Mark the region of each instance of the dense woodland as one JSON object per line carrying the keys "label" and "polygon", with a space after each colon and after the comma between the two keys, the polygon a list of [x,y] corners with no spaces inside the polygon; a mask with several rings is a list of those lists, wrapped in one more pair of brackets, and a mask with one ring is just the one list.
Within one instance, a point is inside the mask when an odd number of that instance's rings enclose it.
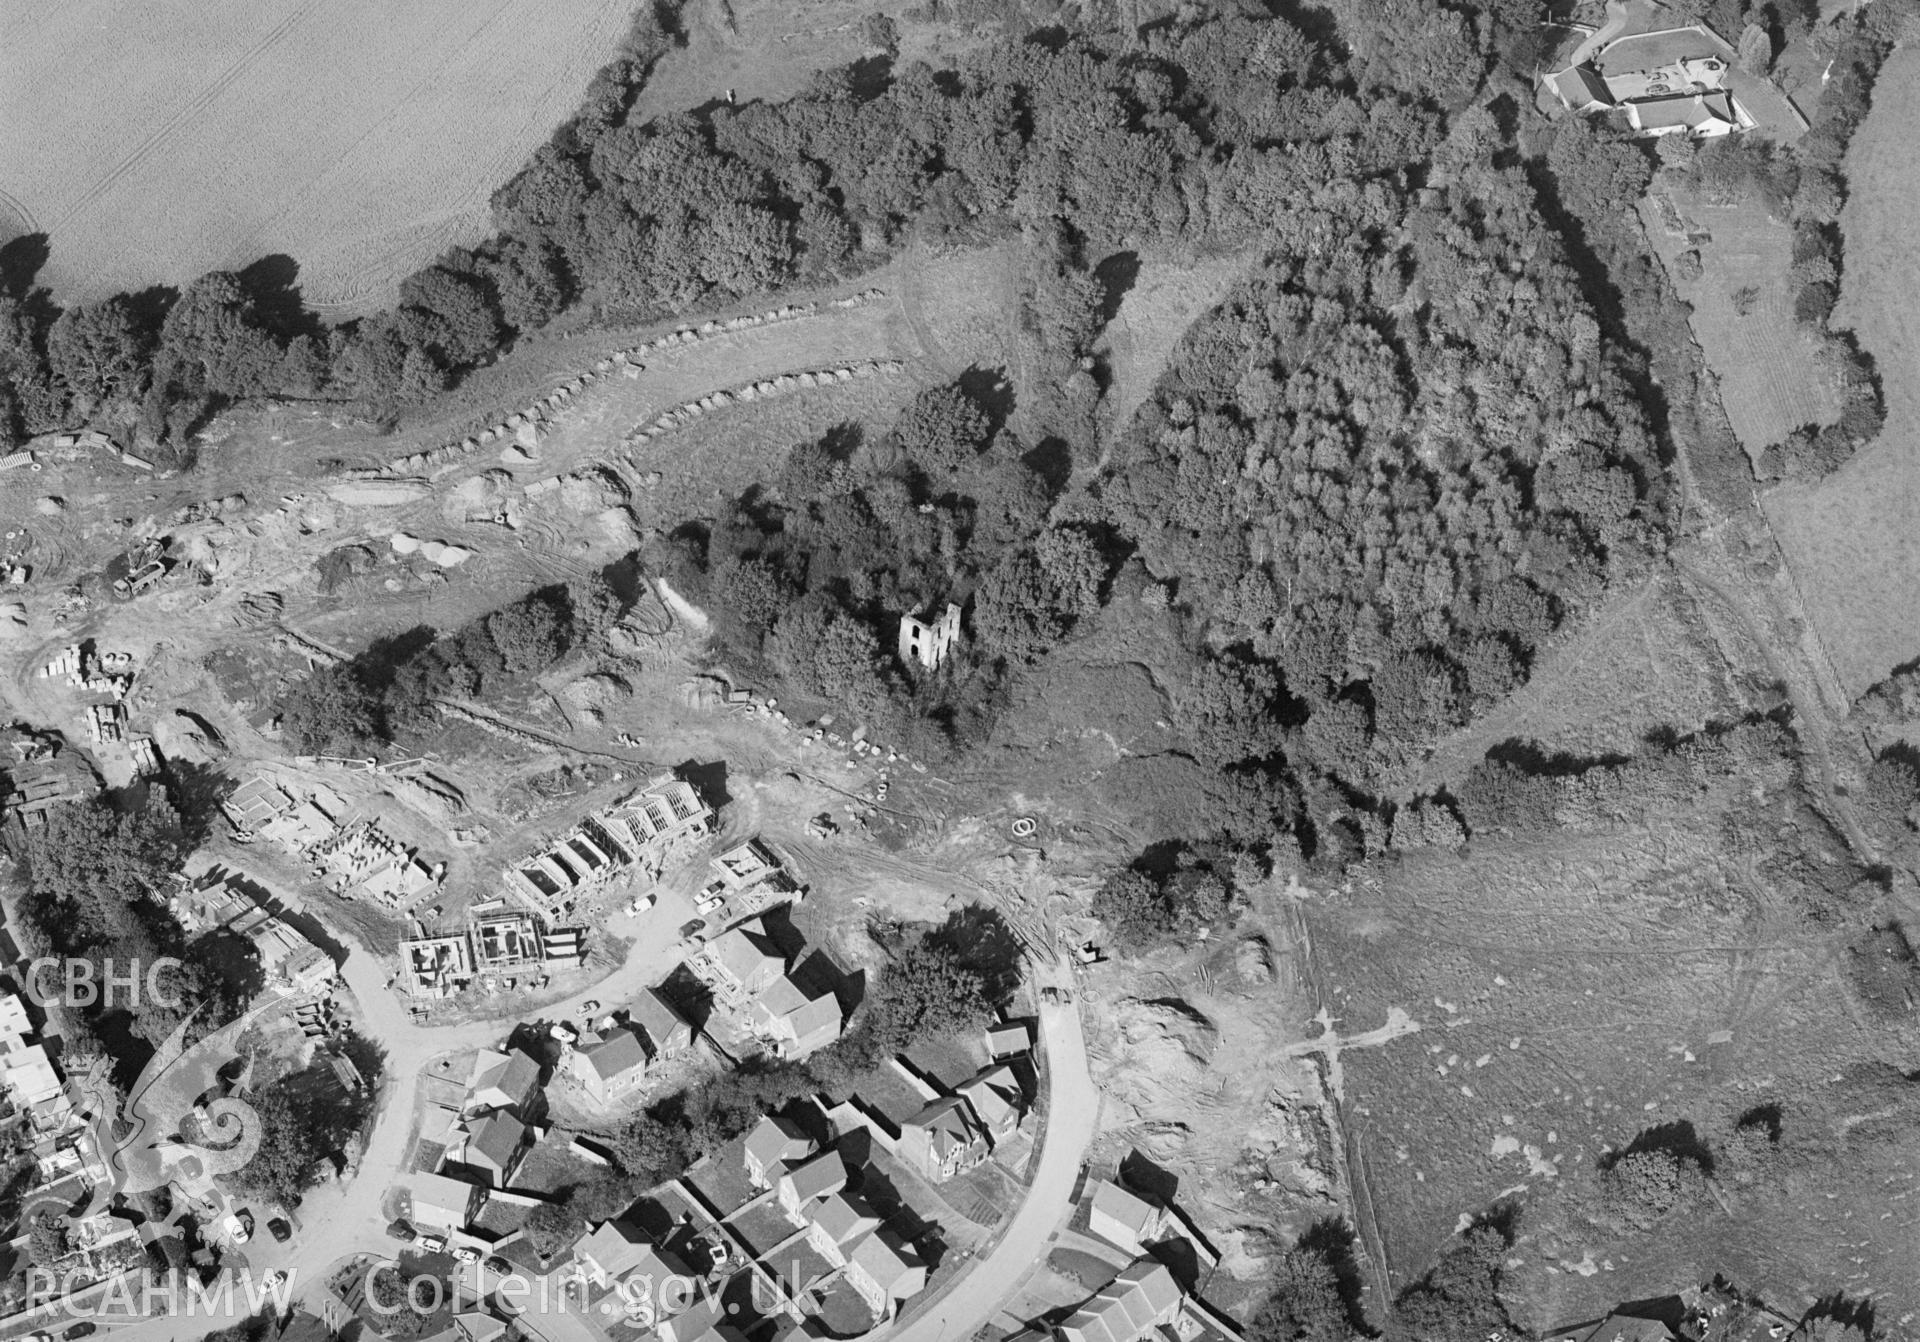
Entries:
{"label": "dense woodland", "polygon": [[[849,425],[792,449],[781,472],[654,540],[645,558],[715,616],[720,651],[802,696],[836,704],[917,755],[940,759],[988,741],[1013,684],[1115,601],[1152,598],[1176,610],[1201,663],[1178,702],[1207,832],[1183,834],[1191,866],[1300,853],[1331,868],[1391,845],[1455,842],[1473,826],[1464,797],[1389,802],[1394,771],[1524,681],[1540,642],[1661,552],[1681,510],[1674,463],[1716,511],[1750,507],[1750,477],[1676,299],[1629,209],[1660,163],[1608,123],[1538,118],[1525,80],[1544,51],[1537,5],[1511,0],[1468,14],[1423,1],[1353,2],[1297,26],[1253,6],[1124,33],[1044,29],[976,49],[951,69],[893,66],[887,54],[821,75],[801,97],[640,122],[627,113],[651,58],[675,38],[654,13],[568,125],[495,198],[500,234],[409,279],[399,309],[314,341],[299,335],[147,385],[229,387],[296,364],[336,392],[381,402],[441,385],[573,301],[632,316],[663,314],[872,266],[913,237],[960,244],[1018,233],[1029,255],[1021,320],[1044,365],[1018,389],[1030,442],[1012,432],[991,370],[922,393],[884,434]],[[1907,8],[1896,3],[1835,31],[1838,83],[1813,134],[1790,156],[1751,140],[1663,157],[1713,190],[1769,190],[1796,223],[1808,320],[1831,308],[1842,151]],[[1102,261],[1146,244],[1262,249],[1257,274],[1187,335],[1149,404],[1105,439],[1094,425],[1106,371],[1089,353],[1118,296]],[[518,606],[478,626],[318,679],[289,702],[296,739],[387,740],[440,693],[474,693],[504,659],[490,628],[529,614]],[[153,360],[172,369],[180,341],[247,347],[246,290],[212,279],[169,312]],[[892,655],[897,619],[953,601],[967,613],[962,654],[931,676]],[[1837,460],[1879,428],[1878,391],[1860,370],[1842,422],[1782,451]],[[1712,0],[1703,17],[1783,43],[1813,22],[1807,7]],[[1195,918],[1162,861],[1142,916],[1170,930]],[[567,603],[534,598],[564,634]],[[73,359],[71,329],[46,345]]]}

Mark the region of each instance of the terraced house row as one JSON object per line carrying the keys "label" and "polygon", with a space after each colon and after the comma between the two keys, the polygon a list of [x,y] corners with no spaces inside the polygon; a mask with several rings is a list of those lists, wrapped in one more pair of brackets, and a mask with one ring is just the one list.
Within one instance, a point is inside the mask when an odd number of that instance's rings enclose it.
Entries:
{"label": "terraced house row", "polygon": [[545,919],[556,921],[577,913],[583,897],[617,873],[637,874],[649,881],[657,880],[671,854],[684,843],[706,837],[713,831],[714,812],[691,784],[667,775],[584,820],[531,857],[508,868],[503,879],[510,894]]}

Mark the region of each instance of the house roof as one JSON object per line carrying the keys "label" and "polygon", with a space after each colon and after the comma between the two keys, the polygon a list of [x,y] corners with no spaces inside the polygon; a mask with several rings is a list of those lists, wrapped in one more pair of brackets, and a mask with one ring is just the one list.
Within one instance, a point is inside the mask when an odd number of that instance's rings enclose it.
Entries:
{"label": "house roof", "polygon": [[674,1008],[656,988],[649,987],[640,992],[628,1008],[629,1019],[643,1029],[648,1040],[656,1050],[682,1046],[691,1039],[691,1026]]}
{"label": "house roof", "polygon": [[977,1118],[992,1129],[1017,1116],[1021,1109],[1022,1089],[1010,1066],[1002,1063],[984,1069],[957,1087],[957,1093],[966,1098]]}
{"label": "house roof", "polygon": [[842,1189],[847,1182],[847,1171],[838,1150],[828,1150],[801,1164],[791,1167],[782,1178],[782,1184],[790,1188],[793,1201],[799,1206]]}
{"label": "house roof", "polygon": [[[1152,1289],[1130,1281],[1122,1274],[1071,1315],[1062,1330],[1083,1336],[1090,1342],[1134,1342],[1159,1323],[1179,1300],[1179,1286],[1173,1286],[1173,1301],[1158,1307],[1162,1295],[1157,1284]],[[1153,1263],[1163,1273],[1168,1273],[1163,1264]],[[1167,1284],[1173,1284],[1173,1277],[1166,1275]]]}
{"label": "house roof", "polygon": [[723,1322],[727,1307],[714,1292],[698,1291],[684,1311],[671,1320],[672,1336],[679,1342],[699,1342]]}
{"label": "house roof", "polygon": [[731,929],[710,943],[710,952],[715,962],[727,971],[737,982],[747,982],[758,972],[769,969],[777,973],[784,968],[785,959],[766,937],[761,923],[757,919]]}
{"label": "house roof", "polygon": [[1135,1236],[1142,1234],[1155,1215],[1156,1209],[1150,1204],[1111,1181],[1100,1181],[1094,1189],[1091,1206],[1093,1213],[1111,1218]]}
{"label": "house roof", "polygon": [[1547,75],[1548,82],[1562,102],[1575,110],[1582,110],[1595,104],[1611,105],[1615,100],[1601,76],[1591,66],[1581,65]]}
{"label": "house roof", "polygon": [[996,1058],[1028,1051],[1031,1046],[1031,1038],[1028,1027],[1024,1022],[1010,1021],[989,1028],[986,1036],[989,1054]]}
{"label": "house roof", "polygon": [[1088,1342],[1125,1342],[1125,1338],[1117,1338],[1096,1298],[1088,1302],[1061,1324],[1061,1332],[1066,1336]]}
{"label": "house roof", "polygon": [[1651,1319],[1614,1314],[1609,1316],[1582,1338],[1582,1342],[1671,1342],[1673,1335],[1667,1324]]}
{"label": "house roof", "polygon": [[792,1031],[796,1046],[803,1049],[821,1046],[839,1036],[843,1022],[838,1000],[831,994],[825,994],[801,1005],[786,1017]]}
{"label": "house roof", "polygon": [[758,995],[758,1004],[773,1018],[783,1017],[806,1005],[808,999],[804,991],[789,977],[783,974]]}
{"label": "house roof", "polygon": [[848,1254],[850,1262],[856,1263],[871,1278],[884,1289],[892,1289],[911,1273],[924,1266],[903,1246],[897,1246],[882,1231],[874,1231],[860,1239]]}
{"label": "house roof", "polygon": [[507,1327],[505,1322],[483,1311],[466,1311],[454,1316],[453,1325],[467,1342],[490,1342],[506,1333]]}
{"label": "house roof", "polygon": [[1640,101],[1628,104],[1629,116],[1636,128],[1647,130],[1663,129],[1676,126],[1694,128],[1715,120],[1735,125],[1736,121],[1729,95],[1723,91],[1704,95]]}
{"label": "house roof", "polygon": [[460,1122],[460,1116],[457,1110],[440,1104],[428,1103],[422,1111],[421,1140],[445,1146],[450,1143]]}
{"label": "house roof", "polygon": [[538,1086],[540,1066],[532,1057],[517,1048],[505,1054],[492,1050],[481,1050],[476,1058],[470,1091],[478,1098],[489,1092],[496,1092],[506,1097],[506,1103],[518,1103]]}
{"label": "house roof", "polygon": [[527,1125],[505,1111],[496,1111],[468,1126],[467,1159],[470,1164],[478,1157],[497,1171],[506,1171],[529,1134]]}
{"label": "house roof", "polygon": [[331,1342],[335,1335],[334,1330],[318,1317],[304,1310],[296,1309],[280,1327],[276,1335],[277,1342]]}
{"label": "house roof", "polygon": [[1180,1286],[1166,1265],[1154,1260],[1142,1259],[1124,1270],[1115,1280],[1114,1287],[1124,1287],[1129,1295],[1130,1313],[1135,1303],[1147,1306],[1153,1319],[1163,1319],[1179,1304],[1182,1297]]}
{"label": "house roof", "polygon": [[621,1277],[648,1259],[653,1246],[650,1240],[636,1227],[621,1221],[606,1221],[593,1230],[575,1249],[575,1258],[588,1258],[610,1277]]}
{"label": "house roof", "polygon": [[810,1220],[836,1244],[844,1245],[858,1236],[879,1226],[880,1219],[871,1207],[856,1196],[838,1192],[823,1199],[810,1212]]}
{"label": "house roof", "polygon": [[814,1144],[797,1125],[784,1118],[770,1116],[762,1118],[745,1140],[745,1149],[764,1169],[777,1162],[783,1162],[812,1152]]}
{"label": "house roof", "polygon": [[964,1144],[972,1140],[973,1129],[965,1108],[965,1101],[957,1096],[945,1096],[928,1104],[904,1123],[901,1127],[925,1129],[937,1147],[942,1141]]}
{"label": "house roof", "polygon": [[617,1028],[597,1041],[582,1047],[579,1051],[602,1081],[610,1081],[635,1071],[644,1069],[647,1063],[647,1053],[638,1034],[631,1029]]}
{"label": "house roof", "polygon": [[1131,1265],[1064,1322],[1063,1330],[1084,1337],[1090,1342],[1132,1342],[1169,1318],[1182,1300],[1181,1289],[1166,1266],[1156,1261],[1144,1259]]}
{"label": "house roof", "polygon": [[453,1218],[456,1224],[464,1224],[473,1199],[480,1190],[479,1185],[436,1173],[420,1173],[408,1176],[414,1211],[414,1220],[420,1220],[433,1213],[444,1213]]}

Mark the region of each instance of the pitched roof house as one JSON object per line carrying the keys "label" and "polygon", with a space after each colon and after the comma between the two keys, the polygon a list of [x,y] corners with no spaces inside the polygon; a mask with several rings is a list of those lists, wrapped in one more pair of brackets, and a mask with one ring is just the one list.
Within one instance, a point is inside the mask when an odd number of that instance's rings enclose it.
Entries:
{"label": "pitched roof house", "polygon": [[986,1044],[989,1057],[998,1060],[1029,1052],[1031,1048],[1031,1037],[1028,1025],[1023,1021],[1008,1021],[989,1027],[986,1032]]}
{"label": "pitched roof house", "polygon": [[1564,106],[1570,110],[1582,114],[1613,106],[1613,97],[1599,73],[1590,66],[1583,64],[1546,76],[1547,84]]}
{"label": "pitched roof house", "polygon": [[958,1086],[955,1093],[966,1099],[978,1124],[996,1144],[1010,1137],[1019,1129],[1025,1109],[1025,1095],[1019,1080],[1009,1065],[1001,1063],[985,1068]]}
{"label": "pitched roof house", "polygon": [[765,1116],[745,1139],[743,1156],[746,1174],[752,1187],[767,1189],[785,1166],[812,1154],[817,1147],[797,1125],[786,1119],[775,1116]]}
{"label": "pitched roof house", "polygon": [[1134,1342],[1154,1329],[1173,1322],[1181,1310],[1182,1291],[1166,1266],[1150,1259],[1134,1263],[1058,1327],[1063,1342]]}
{"label": "pitched roof house", "polygon": [[847,1256],[846,1279],[877,1314],[890,1315],[898,1303],[912,1297],[925,1288],[927,1277],[926,1267],[913,1252],[883,1229],[868,1234],[855,1243]]}
{"label": "pitched roof house", "polygon": [[835,1266],[845,1266],[849,1248],[862,1236],[879,1229],[881,1219],[865,1201],[853,1195],[834,1193],[815,1203],[810,1209],[805,1233],[809,1243],[822,1257]]}
{"label": "pitched roof house", "polygon": [[764,926],[756,919],[732,928],[704,946],[690,958],[688,963],[707,980],[718,1000],[731,1007],[739,1007],[767,989],[783,974],[786,960],[765,933]]}
{"label": "pitched roof house", "polygon": [[460,1163],[484,1174],[492,1187],[503,1187],[509,1183],[521,1160],[532,1143],[531,1129],[507,1110],[496,1110],[464,1123],[464,1139],[458,1158]]}
{"label": "pitched roof house", "polygon": [[1635,131],[1651,136],[1688,132],[1706,138],[1716,138],[1743,128],[1742,113],[1728,92],[1720,91],[1701,95],[1630,102],[1625,107],[1629,123]]}
{"label": "pitched roof house", "polygon": [[931,1182],[942,1182],[986,1160],[991,1144],[972,1116],[965,1100],[956,1095],[934,1100],[902,1123],[896,1150],[898,1156]]}
{"label": "pitched roof house", "polygon": [[630,1022],[641,1027],[656,1059],[677,1057],[692,1045],[693,1033],[690,1025],[656,988],[650,987],[640,992],[627,1009]]}
{"label": "pitched roof house", "polygon": [[1094,1184],[1089,1202],[1089,1231],[1137,1257],[1144,1252],[1144,1246],[1162,1237],[1166,1229],[1166,1216],[1163,1210],[1110,1181],[1103,1180]]}
{"label": "pitched roof house", "polygon": [[612,1103],[632,1093],[643,1082],[648,1066],[648,1056],[639,1034],[631,1028],[617,1026],[603,1035],[590,1036],[568,1054],[566,1061],[569,1072],[596,1101],[602,1104]]}
{"label": "pitched roof house", "polygon": [[847,1181],[847,1171],[838,1150],[828,1150],[801,1164],[789,1167],[777,1177],[777,1199],[790,1218],[800,1221],[807,1205],[815,1200],[842,1191]]}
{"label": "pitched roof house", "polygon": [[508,1326],[506,1322],[481,1310],[468,1310],[455,1315],[451,1326],[460,1342],[494,1342],[505,1334]]}
{"label": "pitched roof house", "polygon": [[1580,1342],[1672,1342],[1674,1334],[1667,1324],[1658,1320],[1612,1313],[1589,1332],[1582,1335]]}
{"label": "pitched roof house", "polygon": [[793,980],[783,975],[752,1000],[751,1013],[756,1031],[768,1039],[780,1057],[791,1059],[802,1058],[833,1042],[841,1035],[843,1019],[837,998],[830,993],[809,999]]}
{"label": "pitched roof house", "polygon": [[623,1221],[614,1220],[601,1223],[573,1250],[575,1261],[593,1284],[604,1287],[637,1271],[654,1276],[656,1284],[668,1276],[687,1274],[687,1266],[672,1254],[660,1249],[639,1229]]}
{"label": "pitched roof house", "polygon": [[656,1328],[660,1342],[730,1342],[726,1335],[732,1329],[726,1322],[728,1306],[715,1293],[696,1291],[685,1308],[673,1316],[657,1320]]}
{"label": "pitched roof house", "polygon": [[420,1173],[408,1176],[412,1206],[411,1221],[417,1226],[444,1231],[460,1229],[467,1225],[486,1191],[476,1184],[433,1173]]}
{"label": "pitched roof house", "polygon": [[539,1092],[540,1065],[522,1050],[514,1049],[507,1053],[480,1049],[474,1063],[465,1107],[469,1113],[498,1108],[510,1108],[525,1112]]}

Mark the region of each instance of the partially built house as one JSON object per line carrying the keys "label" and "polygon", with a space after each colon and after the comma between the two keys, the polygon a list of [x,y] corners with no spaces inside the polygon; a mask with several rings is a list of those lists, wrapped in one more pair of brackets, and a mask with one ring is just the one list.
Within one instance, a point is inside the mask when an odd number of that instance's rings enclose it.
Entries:
{"label": "partially built house", "polygon": [[684,844],[704,837],[712,831],[714,813],[691,784],[668,776],[655,781],[585,820],[539,851],[507,869],[503,878],[508,892],[548,922],[558,922],[576,913],[587,896],[617,873],[635,874],[648,881],[657,880],[670,856]]}

